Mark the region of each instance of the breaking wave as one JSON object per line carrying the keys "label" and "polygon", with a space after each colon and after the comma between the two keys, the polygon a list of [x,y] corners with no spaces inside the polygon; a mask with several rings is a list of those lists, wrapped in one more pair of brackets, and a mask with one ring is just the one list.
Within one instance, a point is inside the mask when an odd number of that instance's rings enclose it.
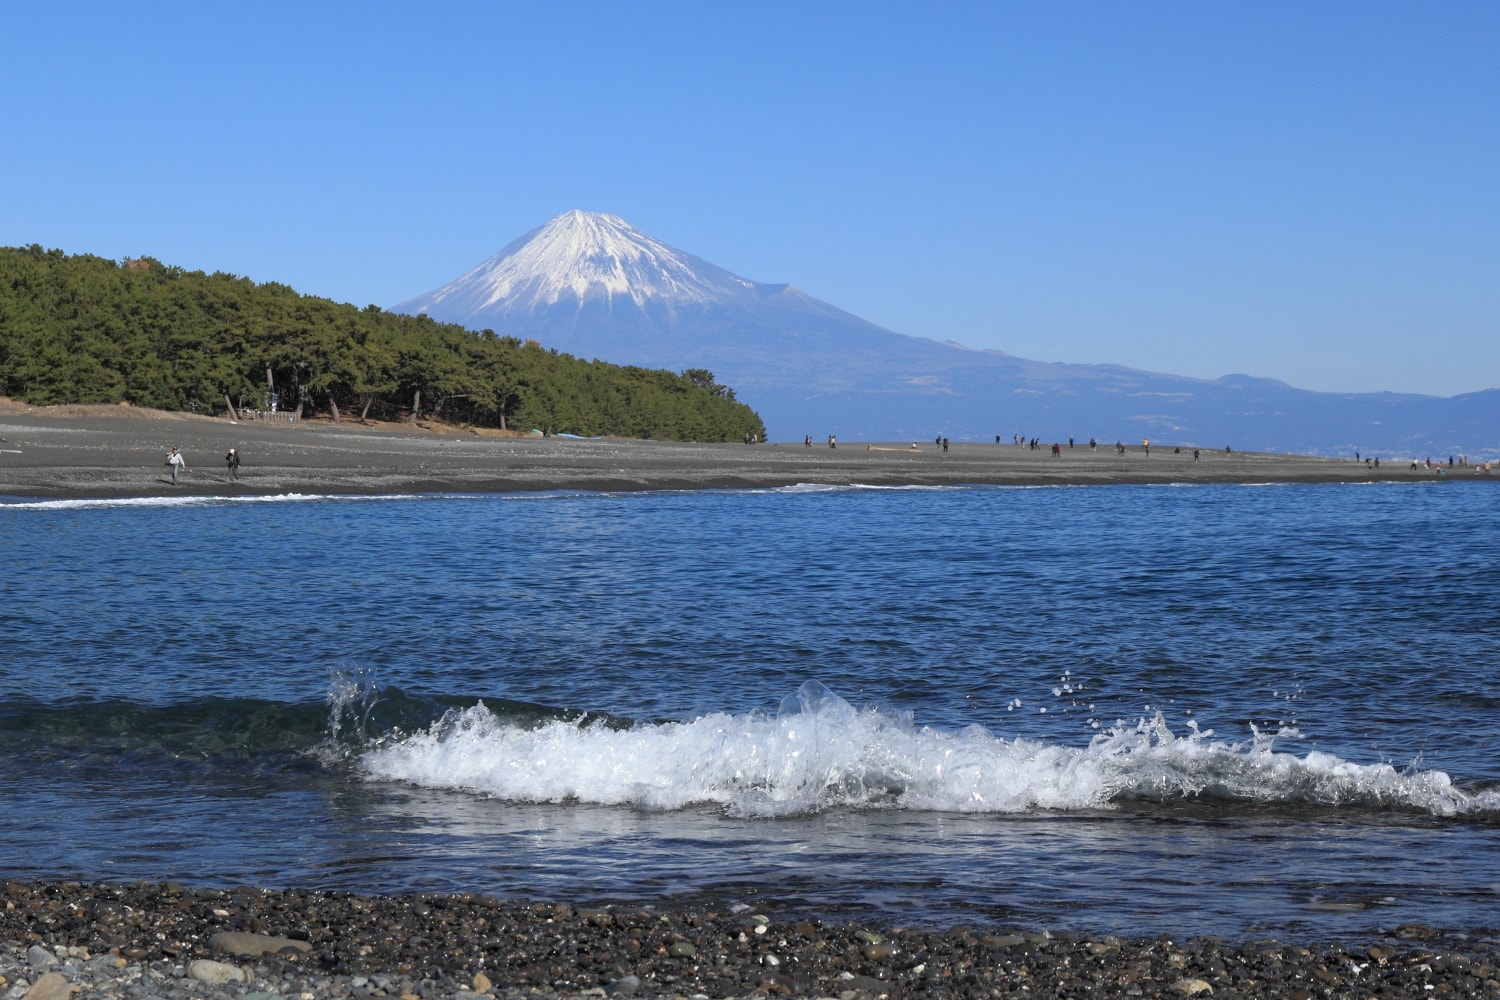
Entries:
{"label": "breaking wave", "polygon": [[713,714],[683,722],[621,724],[605,719],[510,720],[481,704],[451,710],[425,730],[386,741],[360,754],[358,765],[370,779],[465,791],[520,802],[579,802],[668,811],[714,804],[733,816],[770,817],[806,814],[833,808],[874,808],[1000,814],[1042,811],[1099,811],[1134,802],[1208,801],[1381,810],[1446,817],[1500,814],[1500,791],[1461,791],[1444,771],[1355,763],[1319,751],[1300,756],[1275,749],[1278,740],[1297,738],[1295,730],[1257,731],[1243,742],[1216,741],[1211,730],[1173,733],[1161,715],[1101,732],[1084,748],[996,736],[979,725],[948,732],[915,725],[911,715],[878,708],[858,709],[817,682],[806,682],[775,713]]}

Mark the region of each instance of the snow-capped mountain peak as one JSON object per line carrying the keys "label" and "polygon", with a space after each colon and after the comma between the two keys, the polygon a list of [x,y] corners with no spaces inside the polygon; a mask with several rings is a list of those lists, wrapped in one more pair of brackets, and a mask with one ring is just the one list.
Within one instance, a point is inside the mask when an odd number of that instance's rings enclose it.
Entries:
{"label": "snow-capped mountain peak", "polygon": [[476,314],[497,308],[507,311],[533,311],[563,303],[627,297],[639,307],[653,300],[671,307],[685,304],[719,302],[731,299],[755,287],[754,283],[662,243],[614,215],[574,210],[558,215],[539,228],[519,238],[461,277],[423,296],[395,307],[398,311]]}

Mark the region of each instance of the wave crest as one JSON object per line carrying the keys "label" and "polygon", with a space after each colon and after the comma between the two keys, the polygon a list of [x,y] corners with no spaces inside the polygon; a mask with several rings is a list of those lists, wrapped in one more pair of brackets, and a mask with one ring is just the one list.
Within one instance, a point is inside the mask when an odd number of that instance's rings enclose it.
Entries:
{"label": "wave crest", "polygon": [[734,816],[767,817],[804,814],[837,807],[983,813],[1103,810],[1131,801],[1215,800],[1417,811],[1441,816],[1500,811],[1500,793],[1465,794],[1441,771],[1356,764],[1319,751],[1301,757],[1274,749],[1277,739],[1297,737],[1296,731],[1256,732],[1244,743],[1215,741],[1211,730],[1173,734],[1161,716],[1103,732],[1082,749],[1022,739],[1006,740],[977,725],[950,732],[915,726],[911,715],[877,707],[857,708],[812,680],[782,702],[778,713],[709,714],[690,721],[617,727],[602,719],[546,720],[523,726],[501,718],[482,704],[451,710],[429,729],[385,743],[361,755],[359,764],[370,778],[461,790],[513,801],[621,805],[659,811],[714,804]]}

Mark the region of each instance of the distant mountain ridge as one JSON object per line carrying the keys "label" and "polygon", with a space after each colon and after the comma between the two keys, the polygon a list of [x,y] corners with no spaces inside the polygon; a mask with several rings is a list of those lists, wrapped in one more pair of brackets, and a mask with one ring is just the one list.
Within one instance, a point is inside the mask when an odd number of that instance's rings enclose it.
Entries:
{"label": "distant mountain ridge", "polygon": [[613,215],[573,210],[553,218],[453,281],[391,309],[528,339],[576,356],[647,367],[708,368],[761,415],[774,439],[835,433],[847,439],[910,440],[945,435],[960,441],[1024,436],[1137,441],[1143,438],[1190,446],[1334,454],[1383,454],[1387,457],[1500,453],[1500,388],[1448,398],[1396,393],[1340,394],[1299,390],[1278,380],[1236,375],[1210,380],[1133,370],[1122,366],[1049,363],[891,332],[786,285],[751,281],[653,238]]}

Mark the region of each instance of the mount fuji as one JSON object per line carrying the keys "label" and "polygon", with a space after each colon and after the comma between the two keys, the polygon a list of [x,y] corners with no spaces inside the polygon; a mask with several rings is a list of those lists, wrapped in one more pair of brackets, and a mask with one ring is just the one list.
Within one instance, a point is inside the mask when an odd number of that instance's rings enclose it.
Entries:
{"label": "mount fuji", "polygon": [[1113,366],[1049,363],[891,332],[785,285],[754,282],[654,239],[616,216],[575,210],[561,214],[444,286],[394,306],[394,310],[540,343],[575,356],[648,367],[709,369],[760,414],[774,439],[837,434],[845,439],[908,440],[944,435],[957,440],[1026,437],[1159,441],[1163,444],[1328,454],[1442,455],[1500,450],[1500,388],[1448,398],[1395,393],[1339,394],[1299,390],[1277,380],[1233,375],[1209,381]]}

